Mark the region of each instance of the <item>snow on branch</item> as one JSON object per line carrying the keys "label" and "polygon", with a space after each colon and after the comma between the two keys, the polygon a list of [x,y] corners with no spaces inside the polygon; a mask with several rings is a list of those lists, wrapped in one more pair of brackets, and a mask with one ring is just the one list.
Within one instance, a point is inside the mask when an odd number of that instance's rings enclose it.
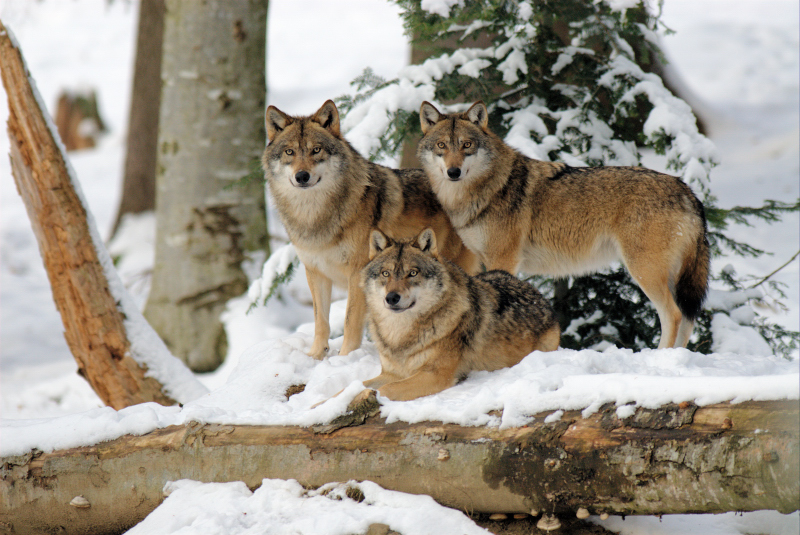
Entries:
{"label": "snow on branch", "polygon": [[294,246],[290,243],[279,248],[273,252],[264,264],[261,277],[253,281],[248,290],[248,297],[251,301],[250,310],[260,305],[265,305],[276,293],[280,285],[289,281],[300,262]]}
{"label": "snow on branch", "polygon": [[[549,7],[525,2],[513,5],[485,0],[464,5],[460,2],[402,0],[407,25],[435,44],[447,37],[460,34],[460,39],[482,33],[491,38],[491,45],[483,48],[457,48],[401,70],[395,80],[370,80],[368,71],[357,79],[357,94],[340,99],[345,117],[342,127],[355,147],[376,161],[397,157],[403,137],[418,131],[416,115],[422,100],[461,102],[442,108],[454,112],[466,103],[481,99],[489,105],[491,127],[525,155],[542,160],[559,160],[574,165],[639,165],[642,146],[666,155],[668,168],[699,189],[701,198],[709,196],[709,172],[715,163],[714,144],[699,132],[691,108],[667,89],[657,75],[643,71],[638,62],[644,57],[659,56],[656,40],[659,13],[651,5],[631,0],[599,1],[570,8],[564,30],[556,29]],[[639,9],[647,14],[646,24],[630,10]]]}

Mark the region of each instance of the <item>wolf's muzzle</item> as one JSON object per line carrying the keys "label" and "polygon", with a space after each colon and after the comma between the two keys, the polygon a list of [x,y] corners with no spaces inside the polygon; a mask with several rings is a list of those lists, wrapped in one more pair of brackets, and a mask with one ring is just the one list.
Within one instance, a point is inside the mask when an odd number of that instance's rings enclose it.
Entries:
{"label": "wolf's muzzle", "polygon": [[450,180],[452,181],[456,181],[460,179],[461,175],[461,169],[457,167],[452,167],[447,169],[447,174]]}
{"label": "wolf's muzzle", "polygon": [[306,171],[300,171],[295,174],[295,181],[299,187],[307,187],[310,179],[310,173]]}
{"label": "wolf's muzzle", "polygon": [[389,292],[385,297],[385,304],[387,308],[395,312],[401,312],[409,308],[416,303],[413,301],[405,306],[402,302],[402,297],[399,293],[395,292]]}
{"label": "wolf's muzzle", "polygon": [[386,302],[389,306],[395,306],[400,302],[401,298],[400,294],[396,292],[391,292],[387,294],[385,298]]}

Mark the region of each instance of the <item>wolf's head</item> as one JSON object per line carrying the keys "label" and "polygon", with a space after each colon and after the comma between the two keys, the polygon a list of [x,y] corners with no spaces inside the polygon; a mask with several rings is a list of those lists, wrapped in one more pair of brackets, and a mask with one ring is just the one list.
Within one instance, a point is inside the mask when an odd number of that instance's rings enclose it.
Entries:
{"label": "wolf's head", "polygon": [[362,272],[362,286],[365,292],[368,306],[373,314],[388,311],[399,313],[412,310],[421,313],[429,309],[439,300],[447,285],[448,272],[439,260],[435,234],[431,229],[427,228],[411,241],[394,242],[379,230],[373,230],[370,240],[370,261]]}
{"label": "wolf's head", "polygon": [[484,103],[479,101],[472,105],[466,112],[454,114],[443,114],[429,102],[423,102],[420,111],[420,118],[423,135],[418,147],[418,157],[429,176],[435,184],[440,183],[466,181],[484,174],[488,171],[494,154],[493,143],[493,135],[488,128],[488,112]]}
{"label": "wolf's head", "polygon": [[290,185],[296,188],[306,189],[320,187],[329,189],[331,180],[336,174],[343,161],[346,143],[341,136],[338,110],[332,101],[328,99],[315,114],[307,117],[292,117],[273,106],[268,107],[266,113],[266,126],[269,143],[263,155],[262,163],[272,187],[284,189]]}

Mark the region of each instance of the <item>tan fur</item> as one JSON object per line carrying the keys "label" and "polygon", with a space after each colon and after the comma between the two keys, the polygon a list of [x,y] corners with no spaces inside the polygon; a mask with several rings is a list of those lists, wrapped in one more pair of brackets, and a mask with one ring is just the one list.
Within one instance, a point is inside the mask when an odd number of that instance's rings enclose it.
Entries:
{"label": "tan fur", "polygon": [[361,346],[365,312],[364,296],[359,284],[359,272],[368,261],[368,243],[370,231],[376,226],[394,238],[410,238],[426,227],[432,227],[443,246],[443,254],[472,272],[477,266],[476,258],[463,245],[442,210],[421,170],[394,170],[368,162],[341,136],[338,111],[330,99],[311,117],[290,117],[273,106],[266,110],[266,123],[269,143],[262,159],[265,175],[277,209],[291,241],[305,267],[314,305],[315,333],[310,355],[320,360],[327,352],[330,333],[329,316],[332,284],[346,288],[348,295],[343,343],[339,354],[346,354]]}
{"label": "tan fur", "polygon": [[677,178],[641,168],[620,167],[572,168],[563,164],[533,160],[519,154],[488,129],[488,112],[480,101],[463,114],[444,115],[426,101],[420,111],[423,136],[417,152],[439,200],[466,246],[477,254],[487,268],[554,276],[587,275],[619,259],[655,306],[661,322],[662,335],[659,347],[685,346],[707,290],[709,256],[703,207],[689,187]]}
{"label": "tan fur", "polygon": [[380,375],[363,383],[369,388],[377,388],[381,394],[395,400],[407,400],[436,393],[453,385],[472,370],[494,370],[514,365],[533,351],[551,351],[557,349],[560,338],[560,330],[550,305],[532,286],[504,272],[494,271],[471,277],[458,267],[441,256],[437,248],[437,239],[431,229],[426,229],[411,241],[394,242],[378,230],[373,231],[370,246],[371,261],[362,272],[362,285],[366,295],[371,336],[379,350],[382,368]]}

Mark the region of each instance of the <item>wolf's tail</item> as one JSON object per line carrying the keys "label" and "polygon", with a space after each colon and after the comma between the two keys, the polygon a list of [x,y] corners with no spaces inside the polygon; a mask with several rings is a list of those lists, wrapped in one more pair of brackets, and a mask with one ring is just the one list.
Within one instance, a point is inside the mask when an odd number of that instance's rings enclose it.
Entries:
{"label": "wolf's tail", "polygon": [[702,232],[697,238],[695,250],[686,255],[677,281],[674,288],[674,297],[677,305],[684,317],[693,321],[700,313],[707,294],[710,262],[710,248],[707,235],[706,221],[702,204],[696,200],[699,210],[699,214],[702,219]]}

